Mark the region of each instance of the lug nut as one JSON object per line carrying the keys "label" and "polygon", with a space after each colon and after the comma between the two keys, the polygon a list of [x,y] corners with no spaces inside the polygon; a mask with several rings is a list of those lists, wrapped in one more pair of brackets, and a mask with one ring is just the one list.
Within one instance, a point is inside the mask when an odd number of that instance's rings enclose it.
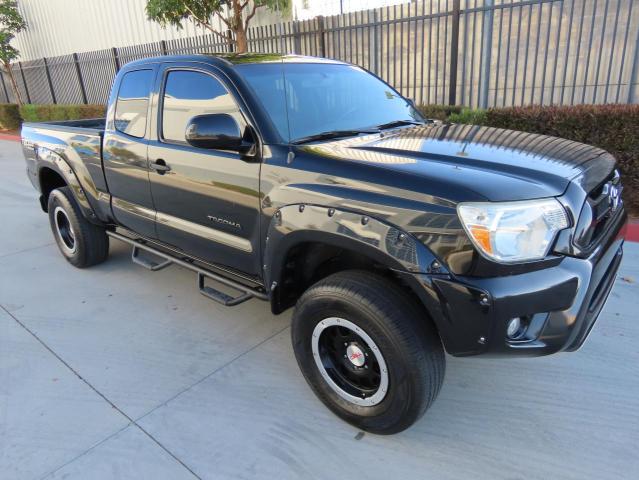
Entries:
{"label": "lug nut", "polygon": [[361,221],[362,225],[366,225],[368,224],[370,219],[369,218],[369,217],[364,216],[366,217],[362,217]]}

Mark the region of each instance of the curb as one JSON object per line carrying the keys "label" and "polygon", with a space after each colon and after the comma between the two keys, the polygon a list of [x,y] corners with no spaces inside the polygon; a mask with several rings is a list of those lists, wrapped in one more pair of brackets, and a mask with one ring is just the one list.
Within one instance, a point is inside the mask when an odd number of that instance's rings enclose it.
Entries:
{"label": "curb", "polygon": [[630,220],[627,225],[626,240],[627,241],[635,242],[639,242],[639,220]]}
{"label": "curb", "polygon": [[0,140],[6,140],[18,142],[21,142],[21,138],[19,135],[15,135],[11,134],[0,133]]}

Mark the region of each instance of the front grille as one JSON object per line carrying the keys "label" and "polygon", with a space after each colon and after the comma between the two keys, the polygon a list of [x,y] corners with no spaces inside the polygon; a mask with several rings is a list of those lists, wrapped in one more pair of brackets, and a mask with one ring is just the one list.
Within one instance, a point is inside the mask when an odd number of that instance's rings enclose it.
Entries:
{"label": "front grille", "polygon": [[623,203],[621,199],[621,193],[623,188],[620,181],[619,173],[616,169],[606,180],[590,192],[583,207],[577,224],[574,241],[576,246],[585,251],[592,249],[597,243],[606,230],[611,221],[621,210]]}

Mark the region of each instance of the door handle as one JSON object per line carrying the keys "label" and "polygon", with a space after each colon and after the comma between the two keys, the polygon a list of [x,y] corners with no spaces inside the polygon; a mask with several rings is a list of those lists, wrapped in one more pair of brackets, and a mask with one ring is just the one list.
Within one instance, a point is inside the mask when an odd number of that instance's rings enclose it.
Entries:
{"label": "door handle", "polygon": [[154,162],[149,164],[149,167],[154,170],[159,174],[162,175],[171,170],[171,167],[167,165],[165,161],[163,159],[159,159]]}

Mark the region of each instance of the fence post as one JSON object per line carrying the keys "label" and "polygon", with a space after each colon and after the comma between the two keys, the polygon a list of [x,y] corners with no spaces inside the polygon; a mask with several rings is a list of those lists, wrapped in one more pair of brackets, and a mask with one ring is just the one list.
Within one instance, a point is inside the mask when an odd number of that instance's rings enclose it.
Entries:
{"label": "fence post", "polygon": [[460,0],[453,0],[452,21],[451,36],[450,61],[449,100],[449,105],[456,105],[457,81],[458,60],[459,44],[459,35],[460,13]]}
{"label": "fence post", "polygon": [[80,67],[77,53],[73,53],[73,59],[75,66],[78,79],[84,104],[88,104],[87,96],[85,87]]}
{"label": "fence post", "polygon": [[635,48],[633,65],[629,83],[629,87],[628,104],[638,103],[639,99],[636,91],[639,87],[637,84],[639,81],[639,30],[637,33],[636,45]]}
{"label": "fence post", "polygon": [[[369,46],[372,45],[372,48],[369,48],[370,53],[372,58],[369,58],[370,68],[371,71],[377,74],[378,70],[378,13],[377,9],[373,9],[368,11],[369,35]],[[372,22],[371,19],[371,12],[372,14]]]}
{"label": "fence post", "polygon": [[47,79],[53,104],[57,103],[55,94],[52,81],[48,64],[47,59],[46,57],[43,57],[44,66]]}
{"label": "fence post", "polygon": [[228,49],[230,53],[233,53],[235,50],[235,45],[232,40],[233,36],[232,38],[232,32],[229,28],[229,30],[227,30],[227,35],[229,39],[231,39],[229,42],[228,40]]}
{"label": "fence post", "polygon": [[494,0],[486,0],[485,5],[486,9],[483,13],[483,23],[482,30],[483,46],[480,59],[483,68],[480,72],[480,81],[481,89],[479,93],[479,108],[487,108],[488,104],[488,98],[490,75],[491,62],[493,29],[494,17]]}
{"label": "fence post", "polygon": [[116,47],[112,47],[112,53],[114,61],[115,68],[115,72],[116,74],[119,72],[120,68],[120,62],[117,49]]}
{"label": "fence post", "polygon": [[30,93],[29,92],[27,83],[23,68],[21,62],[18,62],[19,67],[24,86],[26,95],[27,97],[27,103],[31,103]]}
{"label": "fence post", "polygon": [[165,40],[161,40],[160,42],[160,46],[161,54],[165,56],[167,55],[167,51],[166,42]]}
{"label": "fence post", "polygon": [[298,55],[302,53],[301,50],[301,36],[299,26],[299,22],[297,21],[293,21],[293,43],[294,53]]}
{"label": "fence post", "polygon": [[4,72],[0,72],[0,77],[2,81],[2,84],[6,99],[6,103],[10,103],[10,99],[6,85],[4,77]]}
{"label": "fence post", "polygon": [[325,29],[324,18],[323,16],[318,16],[318,29],[319,41],[320,53],[320,57],[326,57]]}

